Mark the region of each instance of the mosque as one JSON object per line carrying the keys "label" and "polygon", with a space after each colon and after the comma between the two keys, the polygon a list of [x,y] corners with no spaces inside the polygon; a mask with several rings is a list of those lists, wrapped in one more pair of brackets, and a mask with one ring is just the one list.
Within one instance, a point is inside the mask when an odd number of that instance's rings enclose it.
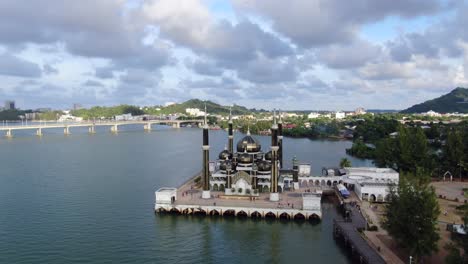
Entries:
{"label": "mosque", "polygon": [[258,140],[251,135],[248,129],[247,135],[238,141],[234,149],[233,125],[231,113],[229,116],[228,127],[228,147],[224,150],[220,152],[216,161],[209,162],[208,126],[205,121],[203,133],[203,149],[204,153],[203,168],[203,198],[210,198],[210,191],[224,192],[226,196],[232,195],[239,196],[258,196],[262,193],[269,193],[270,201],[279,201],[279,193],[285,190],[291,190],[294,186],[294,182],[298,183],[298,166],[295,161],[293,170],[281,170],[283,163],[283,149],[282,120],[280,114],[278,122],[274,111],[273,124],[271,128],[271,145],[269,149],[263,148]]}

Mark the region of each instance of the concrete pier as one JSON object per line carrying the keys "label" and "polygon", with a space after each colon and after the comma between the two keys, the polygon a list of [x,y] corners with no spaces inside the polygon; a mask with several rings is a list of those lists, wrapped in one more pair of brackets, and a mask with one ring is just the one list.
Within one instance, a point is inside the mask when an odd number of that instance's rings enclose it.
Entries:
{"label": "concrete pier", "polygon": [[113,133],[118,133],[118,125],[113,125],[112,127],[111,125],[110,131]]}
{"label": "concrete pier", "polygon": [[[321,205],[320,204],[321,194],[304,192],[305,190],[290,191],[284,192],[278,194],[279,200],[274,202],[270,201],[269,193],[261,193],[256,196],[230,196],[218,191],[210,191],[210,198],[203,197],[203,190],[197,187],[193,178],[178,188],[161,188],[155,192],[156,200],[154,209],[156,213],[174,213],[183,215],[230,216],[254,218],[264,218],[290,220],[303,220],[320,221],[322,217]],[[304,202],[309,200],[314,202]]]}
{"label": "concrete pier", "polygon": [[4,135],[8,138],[12,138],[13,137],[12,130],[10,129],[6,131],[6,135]]}

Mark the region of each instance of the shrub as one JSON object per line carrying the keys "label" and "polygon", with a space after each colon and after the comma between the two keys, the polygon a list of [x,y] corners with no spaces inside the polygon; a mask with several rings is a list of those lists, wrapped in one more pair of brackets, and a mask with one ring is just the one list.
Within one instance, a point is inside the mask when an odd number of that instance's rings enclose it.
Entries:
{"label": "shrub", "polygon": [[251,192],[251,190],[250,189],[246,189],[246,194],[250,194]]}
{"label": "shrub", "polygon": [[242,190],[242,188],[238,188],[238,192],[241,193],[242,193],[243,188]]}
{"label": "shrub", "polygon": [[235,188],[231,188],[231,192],[234,193],[235,193]]}
{"label": "shrub", "polygon": [[378,227],[375,225],[373,225],[369,227],[368,230],[369,231],[378,231]]}

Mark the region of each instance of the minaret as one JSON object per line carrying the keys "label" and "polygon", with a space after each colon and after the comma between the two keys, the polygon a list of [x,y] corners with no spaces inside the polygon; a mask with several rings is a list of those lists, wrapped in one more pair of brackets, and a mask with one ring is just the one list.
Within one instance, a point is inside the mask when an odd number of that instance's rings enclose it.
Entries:
{"label": "minaret", "polygon": [[233,128],[232,113],[232,109],[230,108],[229,118],[228,125],[228,149],[231,154],[234,154],[233,145]]}
{"label": "minaret", "polygon": [[203,188],[202,197],[203,199],[207,199],[211,198],[210,191],[210,184],[209,157],[209,147],[210,149],[209,142],[209,129],[207,121],[207,116],[206,103],[205,106],[205,113],[203,131],[203,147],[202,145],[203,153],[203,173],[202,177]]}
{"label": "minaret", "polygon": [[281,113],[279,110],[278,132],[278,147],[279,145],[278,155],[280,168],[283,168],[283,146],[282,142],[283,138],[283,125]]}
{"label": "minaret", "polygon": [[270,201],[279,201],[278,184],[279,169],[278,166],[278,152],[279,148],[278,143],[278,126],[276,122],[276,112],[274,109],[273,118],[273,124],[271,130],[271,135],[272,143],[271,141],[272,159],[271,177],[270,182]]}

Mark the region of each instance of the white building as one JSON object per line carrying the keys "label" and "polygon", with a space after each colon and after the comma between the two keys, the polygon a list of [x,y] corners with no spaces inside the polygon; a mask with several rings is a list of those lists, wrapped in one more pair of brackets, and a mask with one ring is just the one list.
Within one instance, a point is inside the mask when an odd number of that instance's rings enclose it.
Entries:
{"label": "white building", "polygon": [[364,108],[362,107],[360,107],[356,109],[354,113],[356,115],[362,115],[366,114],[366,112]]}
{"label": "white building", "polygon": [[388,196],[390,193],[390,185],[398,185],[399,181],[399,173],[392,169],[386,168],[356,167],[358,168],[345,168],[346,174],[341,177],[343,177],[342,182],[354,190],[359,199],[374,202],[383,202],[388,200]]}
{"label": "white building", "polygon": [[429,110],[428,112],[421,114],[425,116],[436,117],[440,117],[441,115],[441,114],[432,110]]}
{"label": "white building", "polygon": [[345,113],[341,111],[337,111],[336,113],[335,111],[335,119],[341,119],[345,118],[346,114]]}
{"label": "white building", "polygon": [[175,188],[161,188],[157,190],[155,194],[156,202],[157,205],[166,205],[171,204],[177,200],[177,189]]}
{"label": "white building", "polygon": [[313,119],[321,117],[320,116],[320,114],[316,112],[312,112],[308,115],[308,119]]}
{"label": "white building", "polygon": [[113,118],[115,118],[115,121],[125,121],[132,120],[132,118],[133,118],[131,113],[126,114],[118,115],[117,115]]}
{"label": "white building", "polygon": [[205,114],[205,112],[200,110],[199,108],[186,108],[185,111],[188,115],[193,116],[204,116]]}

